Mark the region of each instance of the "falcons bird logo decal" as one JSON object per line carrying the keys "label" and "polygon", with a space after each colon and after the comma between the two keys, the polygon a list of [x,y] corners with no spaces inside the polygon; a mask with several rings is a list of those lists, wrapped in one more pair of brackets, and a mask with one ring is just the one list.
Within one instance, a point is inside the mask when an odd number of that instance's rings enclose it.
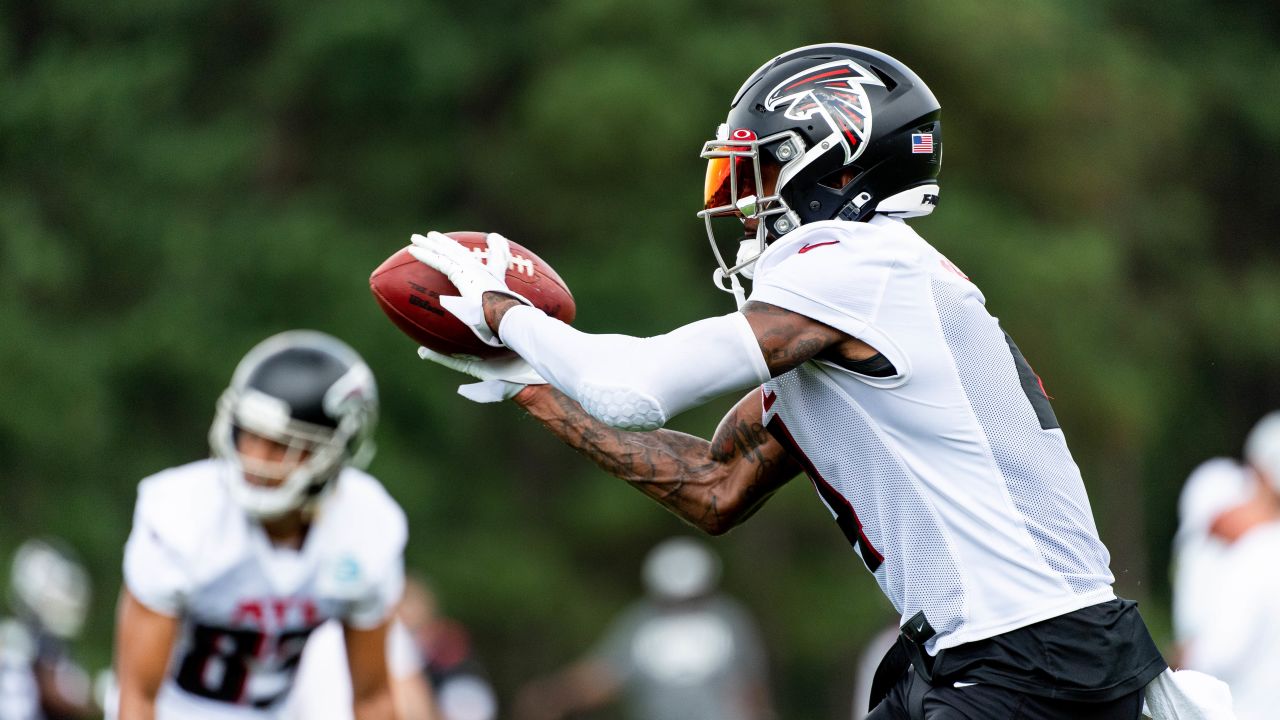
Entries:
{"label": "falcons bird logo decal", "polygon": [[846,166],[861,155],[872,130],[872,115],[865,85],[885,86],[875,74],[849,60],[838,60],[810,68],[785,80],[770,92],[764,104],[771,111],[789,103],[783,116],[796,121],[811,119],[816,114],[821,115],[844,148]]}

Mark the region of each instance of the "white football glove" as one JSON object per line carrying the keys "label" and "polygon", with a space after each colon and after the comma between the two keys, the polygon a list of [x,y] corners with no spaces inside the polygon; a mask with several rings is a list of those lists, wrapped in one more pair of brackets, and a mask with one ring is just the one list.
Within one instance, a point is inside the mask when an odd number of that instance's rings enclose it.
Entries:
{"label": "white football glove", "polygon": [[481,382],[459,386],[458,394],[478,403],[491,403],[510,399],[528,385],[545,384],[545,380],[520,357],[485,359],[456,357],[442,354],[421,346],[418,351],[420,358],[432,361],[449,368],[473,376]]}
{"label": "white football glove", "polygon": [[485,321],[481,297],[486,292],[497,292],[510,296],[527,305],[532,305],[527,299],[506,287],[505,276],[511,257],[509,241],[499,233],[486,234],[487,252],[484,263],[470,250],[439,232],[431,231],[425,236],[413,234],[409,251],[416,259],[442,273],[460,292],[460,296],[440,296],[441,305],[467,325],[482,342],[495,347],[504,346]]}

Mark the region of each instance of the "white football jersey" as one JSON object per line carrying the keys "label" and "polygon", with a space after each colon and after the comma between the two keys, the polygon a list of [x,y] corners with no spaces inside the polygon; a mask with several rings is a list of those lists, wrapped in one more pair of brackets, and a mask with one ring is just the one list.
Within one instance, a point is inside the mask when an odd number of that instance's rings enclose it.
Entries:
{"label": "white football jersey", "polygon": [[41,697],[34,666],[37,654],[36,640],[24,625],[13,619],[0,617],[0,720],[42,720]]}
{"label": "white football jersey", "polygon": [[1039,379],[984,304],[983,294],[960,270],[901,221],[878,216],[867,223],[828,221],[808,224],[774,242],[757,262],[751,298],[810,317],[871,344],[890,361],[897,373],[887,378],[862,375],[825,361],[811,361],[763,385],[765,426],[801,461],[820,496],[905,622],[921,610],[937,634],[926,645],[929,652],[989,637],[1114,598],[1108,552],[1099,539],[1085,489]]}
{"label": "white football jersey", "polygon": [[403,511],[375,479],[359,471],[345,468],[317,513],[300,551],[273,546],[259,522],[248,516],[229,496],[225,474],[235,471],[223,460],[206,460],[164,471],[141,482],[133,529],[125,548],[124,575],[128,590],[149,609],[181,619],[182,626],[157,703],[157,718],[262,718],[279,716],[309,633],[329,618],[360,628],[374,628],[388,617],[403,592],[403,551],[408,533]]}

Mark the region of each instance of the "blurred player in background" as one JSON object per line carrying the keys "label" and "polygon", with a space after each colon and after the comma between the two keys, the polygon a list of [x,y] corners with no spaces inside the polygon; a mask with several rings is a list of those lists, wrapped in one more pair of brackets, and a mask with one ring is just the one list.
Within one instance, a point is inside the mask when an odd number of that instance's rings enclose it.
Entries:
{"label": "blurred player in background", "polygon": [[[738,300],[739,312],[699,321],[654,338],[585,334],[543,314],[504,285],[508,242],[491,234],[486,263],[439,233],[414,237],[414,257],[445,274],[461,294],[441,301],[485,342],[514,349],[524,362],[422,355],[482,380],[471,399],[514,399],[559,438],[701,529],[720,534],[749,517],[777,489],[804,470],[847,539],[899,613],[902,635],[878,671],[870,718],[1012,717],[1018,711],[1045,718],[1136,719],[1146,686],[1167,669],[1132,601],[1119,599],[1081,477],[1044,388],[971,279],[904,222],[936,209],[942,145],[939,103],[909,67],[881,52],[848,44],[802,47],[769,60],[746,80],[732,101],[727,119],[703,148],[707,169],[702,216],[720,266],[714,278]],[[730,391],[752,390],[725,417],[711,441],[659,428],[677,413]],[[733,229],[736,252],[720,246],[726,221]],[[739,278],[752,282],[749,298]]]}
{"label": "blurred player in background", "polygon": [[1177,647],[1172,664],[1181,665],[1187,645],[1193,643],[1212,607],[1216,590],[1215,583],[1223,562],[1232,547],[1228,535],[1239,535],[1231,522],[1219,522],[1220,518],[1239,517],[1238,513],[1230,512],[1245,504],[1255,492],[1256,482],[1245,466],[1230,458],[1214,458],[1195,468],[1184,484],[1178,502],[1179,524],[1173,543],[1172,564],[1173,595],[1172,599],[1173,623]]}
{"label": "blurred player in background", "polygon": [[372,374],[356,352],[336,338],[317,332],[291,331],[268,338],[247,353],[219,401],[210,434],[213,458],[166,470],[140,483],[133,529],[125,548],[124,580],[116,634],[116,663],[122,720],[280,717],[308,636],[327,619],[340,621],[351,676],[354,715],[358,720],[394,718],[385,647],[391,614],[403,591],[403,550],[408,535],[403,511],[375,479],[357,469],[370,458],[378,397]]}
{"label": "blurred player in background", "polygon": [[[289,720],[311,720],[317,718],[328,720],[351,720],[352,688],[341,623],[331,619],[310,635],[304,650],[291,695],[287,703],[285,717]],[[425,670],[425,664],[403,622],[396,618],[388,629],[387,646],[387,665],[397,720],[440,720],[441,716],[436,712]]]}
{"label": "blurred player in background", "polygon": [[425,662],[425,675],[428,679],[442,720],[495,720],[498,715],[497,696],[475,651],[469,633],[460,622],[441,614],[437,595],[429,584],[421,578],[408,578],[399,614],[417,650]]}
{"label": "blurred player in background", "polygon": [[68,644],[79,636],[89,608],[91,588],[88,574],[73,551],[62,541],[51,538],[36,538],[23,542],[13,558],[9,587],[9,601],[14,618],[0,618],[0,720],[54,720],[95,717],[99,714],[92,697],[92,685],[88,674],[70,658]]}
{"label": "blurred player in background", "polygon": [[720,570],[718,558],[699,542],[686,538],[672,538],[652,549],[642,570],[648,596],[627,609],[612,625],[593,653],[549,677],[531,683],[523,689],[517,703],[517,720],[557,720],[604,706],[620,697],[625,698],[626,716],[632,720],[763,720],[771,717],[764,648],[749,614],[731,598],[715,592]]}
{"label": "blurred player in background", "polygon": [[1196,505],[1195,512],[1183,512],[1174,599],[1175,625],[1184,666],[1213,674],[1230,685],[1239,720],[1258,720],[1280,718],[1280,560],[1280,439],[1280,411],[1262,418],[1246,439],[1244,466],[1221,458],[1201,466],[1189,479],[1183,496]]}
{"label": "blurred player in background", "polygon": [[896,621],[894,621],[870,638],[859,653],[855,672],[851,719],[858,720],[865,718],[869,711],[869,703],[876,672],[882,659],[897,642],[900,631]]}

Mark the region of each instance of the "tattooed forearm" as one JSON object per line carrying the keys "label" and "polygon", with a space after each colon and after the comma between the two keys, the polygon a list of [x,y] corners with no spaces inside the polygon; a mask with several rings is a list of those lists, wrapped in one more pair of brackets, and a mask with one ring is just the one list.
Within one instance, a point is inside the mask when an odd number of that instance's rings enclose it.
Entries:
{"label": "tattooed forearm", "polygon": [[759,422],[759,395],[753,394],[725,418],[712,442],[668,429],[651,432],[628,432],[607,426],[586,413],[577,402],[548,386],[533,386],[517,396],[517,402],[561,440],[591,459],[602,469],[622,479],[688,521],[709,532],[720,533],[745,518],[760,502],[796,473],[797,469]]}
{"label": "tattooed forearm", "polygon": [[509,309],[522,303],[507,295],[496,292],[487,292],[482,295],[482,307],[486,322],[495,334],[498,330],[502,318]]}
{"label": "tattooed forearm", "polygon": [[742,412],[744,403],[749,403],[754,410],[759,404],[759,396],[754,392],[723,420],[712,441],[710,450],[712,459],[722,463],[733,463],[737,470],[739,495],[737,502],[741,510],[740,522],[748,517],[784,482],[800,472],[800,468],[793,458],[784,451],[762,424],[759,412]]}
{"label": "tattooed forearm", "polygon": [[702,524],[706,515],[699,510],[699,490],[711,491],[713,462],[708,458],[707,441],[680,433],[665,430],[647,433],[629,432],[607,426],[586,413],[574,400],[555,390],[552,394],[556,411],[553,415],[547,416],[530,407],[530,412],[562,440],[589,458],[604,470],[626,481],[652,498],[696,524]]}

